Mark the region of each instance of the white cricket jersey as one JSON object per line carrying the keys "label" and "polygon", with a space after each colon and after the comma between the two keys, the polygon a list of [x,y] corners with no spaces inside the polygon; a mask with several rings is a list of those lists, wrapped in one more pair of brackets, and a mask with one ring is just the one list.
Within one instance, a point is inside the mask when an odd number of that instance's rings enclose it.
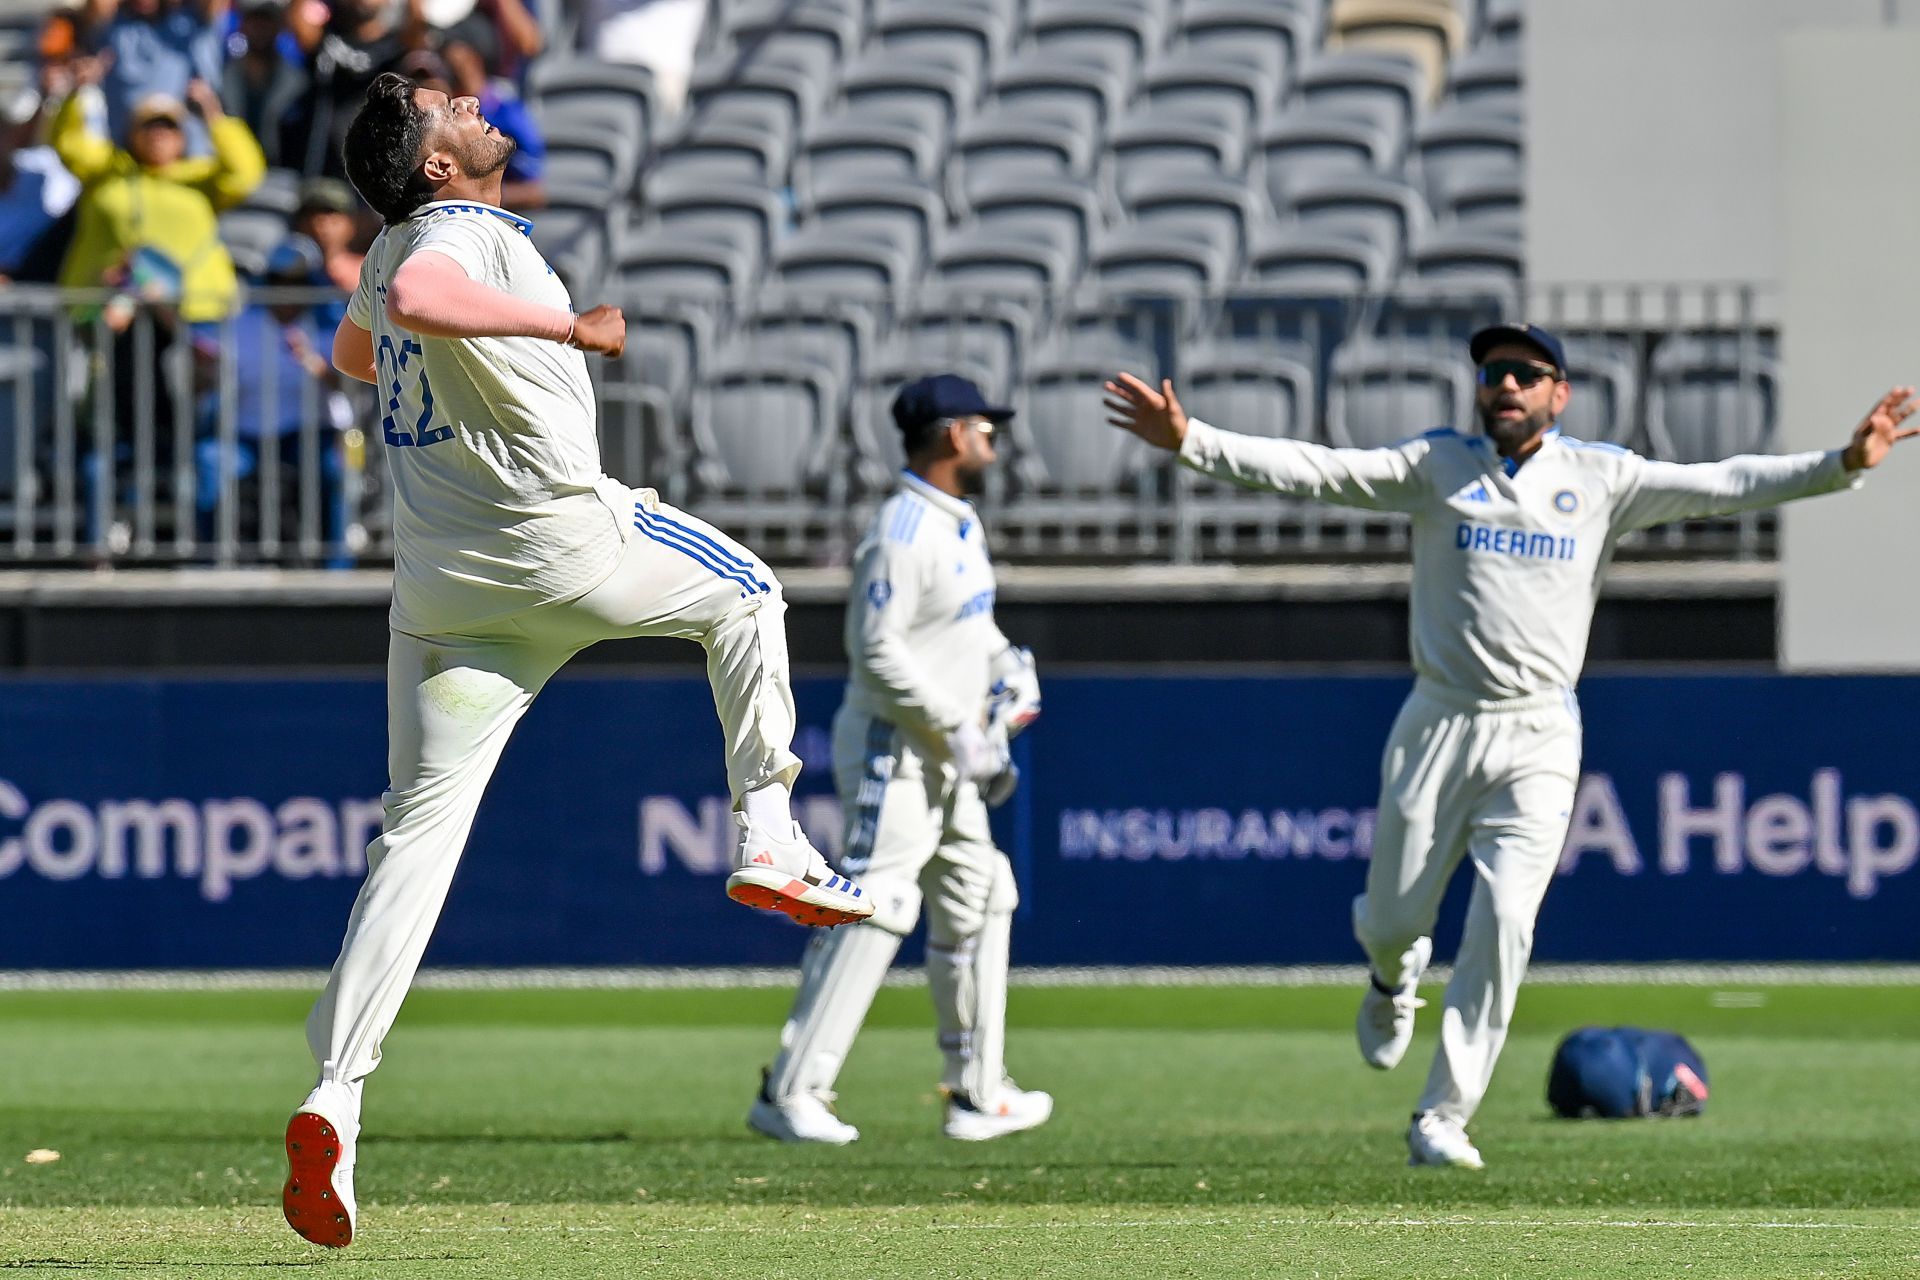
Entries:
{"label": "white cricket jersey", "polygon": [[437,634],[583,594],[607,578],[621,557],[626,489],[604,476],[598,444],[595,401],[583,353],[557,341],[525,337],[434,338],[397,327],[386,317],[386,293],[401,264],[415,252],[430,250],[455,260],[470,278],[523,299],[571,310],[569,293],[530,240],[531,222],[491,205],[443,200],[376,236],[349,304],[349,318],[372,332],[375,346],[377,403],[394,484],[395,566],[392,626],[407,633]]}
{"label": "white cricket jersey", "polygon": [[989,663],[1008,643],[994,621],[995,579],[980,521],[972,505],[935,488],[911,473],[903,473],[899,490],[880,507],[857,549],[845,626],[850,672],[846,703],[851,710],[896,724],[937,756],[945,753],[944,737],[964,720],[983,722],[990,685]]}
{"label": "white cricket jersey", "polygon": [[1579,442],[1550,431],[1537,452],[1510,474],[1489,438],[1442,429],[1386,449],[1335,449],[1298,441],[1233,434],[1192,419],[1179,459],[1195,470],[1255,487],[1361,508],[1408,513],[1412,522],[1411,650],[1416,673],[1478,699],[1501,700],[1572,688],[1582,667],[1602,575],[1622,534],[1661,523],[1740,511],[1859,485],[1836,452],[1736,457],[1715,463],[1679,464],[1650,460],[1615,446]]}

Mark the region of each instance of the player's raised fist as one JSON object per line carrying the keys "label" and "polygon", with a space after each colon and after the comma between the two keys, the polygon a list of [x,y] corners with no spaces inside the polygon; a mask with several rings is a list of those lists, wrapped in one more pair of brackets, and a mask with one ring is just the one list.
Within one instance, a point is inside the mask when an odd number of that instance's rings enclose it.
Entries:
{"label": "player's raised fist", "polygon": [[1155,447],[1176,451],[1180,448],[1188,430],[1188,419],[1175,394],[1171,380],[1163,379],[1157,391],[1135,375],[1123,372],[1105,384],[1107,396],[1103,403],[1110,414],[1109,423],[1132,433]]}
{"label": "player's raised fist", "polygon": [[1895,386],[1879,400],[1855,430],[1850,443],[1843,453],[1843,461],[1848,471],[1870,469],[1880,464],[1898,441],[1920,434],[1920,426],[1906,427],[1902,425],[1920,406],[1914,402],[1915,388],[1911,386]]}
{"label": "player's raised fist", "polygon": [[581,350],[616,357],[623,353],[626,327],[623,313],[618,307],[602,304],[580,314],[575,321],[571,345]]}

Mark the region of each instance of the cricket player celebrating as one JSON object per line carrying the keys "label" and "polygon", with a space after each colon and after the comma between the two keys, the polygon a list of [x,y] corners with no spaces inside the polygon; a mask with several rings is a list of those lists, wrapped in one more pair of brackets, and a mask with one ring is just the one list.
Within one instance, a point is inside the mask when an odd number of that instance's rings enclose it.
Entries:
{"label": "cricket player celebrating", "polygon": [[870,921],[815,936],[803,962],[801,984],[774,1062],[747,1119],[754,1130],[783,1141],[846,1144],[859,1136],[831,1110],[833,1083],[903,937],[912,931],[925,903],[929,921],[926,965],[945,1062],[946,1136],[978,1141],[1037,1126],[1050,1117],[1053,1099],[1045,1092],[1021,1090],[1005,1075],[1003,1049],[1010,921],[1018,897],[1009,860],[993,843],[986,808],[1010,796],[1017,779],[1005,742],[1039,713],[1039,691],[1030,654],[1011,645],[994,622],[995,581],[978,515],[964,495],[975,492],[995,456],[994,431],[1013,411],[989,405],[974,384],[955,375],[920,378],[900,391],[892,407],[908,459],[898,489],[880,508],[857,550],[845,630],[851,677],[833,728],[835,780],[846,818],[845,866],[859,875],[874,911]]}
{"label": "cricket player celebrating", "polygon": [[1574,693],[1602,575],[1622,535],[1655,524],[1752,509],[1852,487],[1900,441],[1920,431],[1900,426],[1915,410],[1913,387],[1896,387],[1879,400],[1842,450],[1681,466],[1563,437],[1553,425],[1571,397],[1561,343],[1535,325],[1497,325],[1473,335],[1469,351],[1478,368],[1479,435],[1441,429],[1388,449],[1331,449],[1299,441],[1232,434],[1186,416],[1169,381],[1156,390],[1128,373],[1107,384],[1110,420],[1206,474],[1273,491],[1412,516],[1414,572],[1410,608],[1415,685],[1385,746],[1377,831],[1365,889],[1352,905],[1355,933],[1371,962],[1372,980],[1356,1021],[1361,1056],[1375,1068],[1397,1066],[1414,1032],[1417,983],[1431,955],[1430,931],[1446,885],[1464,855],[1476,877],[1453,978],[1447,987],[1437,1054],[1407,1137],[1411,1165],[1483,1166],[1466,1129],[1491,1079],[1529,957],[1535,918],[1564,842],[1580,766],[1580,719]]}
{"label": "cricket player celebrating", "polygon": [[395,564],[388,685],[390,779],[383,823],[333,971],[307,1025],[320,1082],[288,1123],[284,1215],[299,1234],[320,1245],[348,1245],[354,1234],[353,1168],[362,1088],[423,955],[490,775],[515,725],[548,679],[578,650],[607,637],[675,635],[705,646],[740,834],[729,895],[819,926],[863,919],[873,911],[859,889],[829,868],[791,819],[788,792],[800,766],[789,746],[794,727],[780,586],[764,563],[715,528],[603,475],[597,443],[595,400],[583,352],[621,353],[625,318],[611,305],[574,315],[567,291],[529,240],[530,224],[499,207],[503,171],[514,144],[482,118],[475,98],[450,98],[391,73],[374,81],[344,143],[347,173],[384,222],[334,340],[334,364],[375,387],[395,490]]}

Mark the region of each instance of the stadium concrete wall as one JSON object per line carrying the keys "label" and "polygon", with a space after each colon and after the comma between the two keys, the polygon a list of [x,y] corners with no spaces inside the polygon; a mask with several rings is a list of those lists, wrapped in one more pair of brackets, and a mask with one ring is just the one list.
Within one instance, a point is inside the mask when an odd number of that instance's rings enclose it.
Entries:
{"label": "stadium concrete wall", "polygon": [[[1803,29],[1787,33],[1781,41],[1782,356],[1784,363],[1781,448],[1828,448],[1843,438],[1877,393],[1894,384],[1920,384],[1920,174],[1910,160],[1920,153],[1920,116],[1900,87],[1920,58],[1920,30]],[[1794,669],[1913,669],[1920,666],[1920,593],[1912,589],[1911,549],[1920,545],[1920,450],[1913,441],[1849,500],[1804,504],[1781,515],[1781,664]]]}
{"label": "stadium concrete wall", "polygon": [[[330,963],[379,818],[384,769],[383,687],[377,679],[27,679],[0,681],[0,969],[314,967]],[[1020,964],[1325,964],[1358,960],[1346,921],[1371,851],[1380,747],[1407,687],[1405,678],[1144,675],[1049,678],[1045,716],[1016,746],[1027,782],[995,819],[1022,886],[1014,959]],[[1920,740],[1920,679],[1899,677],[1607,676],[1583,684],[1588,752],[1567,846],[1541,921],[1537,956],[1554,961],[1920,961]],[[798,961],[802,931],[724,899],[732,832],[710,695],[700,678],[561,677],[543,694],[505,754],[427,961],[439,965],[783,965]],[[841,841],[825,756],[838,682],[799,682],[802,819],[825,848]],[[1443,956],[1457,937],[1463,879],[1437,933]]]}
{"label": "stadium concrete wall", "polygon": [[[1528,274],[1535,283],[1623,284],[1746,283],[1777,285],[1784,277],[1782,130],[1790,110],[1783,98],[1783,38],[1809,28],[1839,28],[1868,44],[1920,19],[1920,5],[1850,0],[1528,0],[1525,13]],[[1836,89],[1857,91],[1862,87],[1842,69]],[[1875,130],[1866,112],[1852,122],[1854,132]]]}

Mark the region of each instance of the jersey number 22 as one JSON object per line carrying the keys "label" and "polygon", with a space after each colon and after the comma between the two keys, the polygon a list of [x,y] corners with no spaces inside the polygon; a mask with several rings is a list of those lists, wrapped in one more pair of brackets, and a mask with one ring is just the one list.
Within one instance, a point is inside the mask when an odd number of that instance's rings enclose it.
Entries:
{"label": "jersey number 22", "polygon": [[[405,339],[396,347],[391,336],[382,334],[379,338],[376,356],[380,371],[388,386],[388,400],[382,422],[384,440],[389,447],[424,447],[449,439],[454,435],[451,424],[429,429],[435,402],[424,369],[423,350],[413,339]],[[398,429],[396,418],[400,411],[401,376],[408,372],[411,358],[418,358],[417,372],[422,408],[410,431]]]}

